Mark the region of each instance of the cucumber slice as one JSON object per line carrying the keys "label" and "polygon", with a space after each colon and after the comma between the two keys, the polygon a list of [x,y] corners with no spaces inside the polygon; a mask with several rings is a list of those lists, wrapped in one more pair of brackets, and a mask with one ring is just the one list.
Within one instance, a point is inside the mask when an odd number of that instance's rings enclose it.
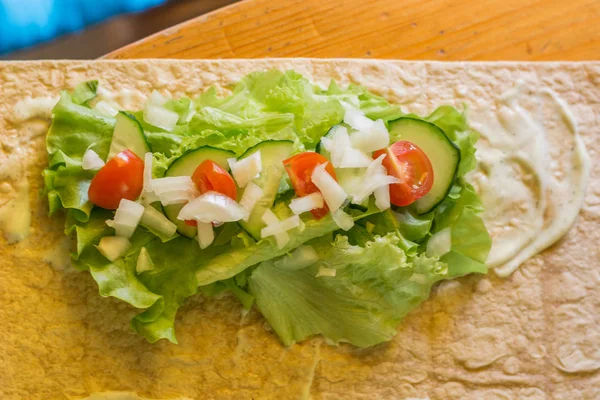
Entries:
{"label": "cucumber slice", "polygon": [[121,111],[117,114],[115,126],[108,155],[108,159],[112,159],[115,155],[127,148],[143,160],[146,152],[150,152],[150,148],[140,124],[133,115]]}
{"label": "cucumber slice", "polygon": [[432,188],[426,195],[415,202],[413,207],[418,214],[424,214],[435,208],[440,202],[444,200],[451,188],[457,172],[461,156],[459,148],[450,140],[440,128],[429,122],[412,118],[404,117],[389,123],[390,136],[395,141],[401,140],[412,142],[427,154],[431,162],[433,168],[434,180]]}
{"label": "cucumber slice", "polygon": [[[208,146],[204,146],[187,152],[178,158],[173,162],[165,173],[165,177],[187,176],[191,176],[197,167],[205,160],[211,160],[227,171],[229,171],[229,166],[226,159],[235,157],[234,153],[229,151]],[[177,219],[178,214],[183,206],[182,204],[174,204],[163,207],[165,214],[177,227],[177,231],[181,234],[189,238],[194,238],[197,232],[196,228],[185,224],[184,222]]]}
{"label": "cucumber slice", "polygon": [[263,197],[259,199],[251,212],[247,222],[243,221],[238,222],[241,227],[257,241],[261,239],[261,230],[265,225],[261,218],[266,210],[271,208],[277,196],[282,178],[285,172],[283,165],[283,161],[290,156],[294,148],[294,144],[292,141],[280,140],[272,140],[259,143],[245,152],[239,159],[245,158],[253,154],[257,151],[261,152],[262,171],[259,176],[252,181],[263,190]]}

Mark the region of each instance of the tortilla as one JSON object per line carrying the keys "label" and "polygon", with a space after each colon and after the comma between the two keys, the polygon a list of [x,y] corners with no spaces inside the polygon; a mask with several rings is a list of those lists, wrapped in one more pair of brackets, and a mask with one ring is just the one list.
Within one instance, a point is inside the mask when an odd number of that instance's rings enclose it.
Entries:
{"label": "tortilla", "polygon": [[[388,61],[280,59],[274,60],[176,61],[166,60],[66,62],[58,61],[0,63],[0,131],[2,146],[0,157],[0,195],[0,212],[8,212],[6,206],[19,191],[12,190],[22,175],[27,176],[31,214],[31,229],[28,238],[14,245],[0,238],[0,399],[53,399],[78,398],[105,391],[129,391],[150,398],[279,399],[309,398],[320,399],[538,399],[561,398],[594,399],[600,396],[600,273],[596,270],[600,260],[600,143],[600,63],[437,63]],[[346,345],[331,347],[318,338],[285,349],[255,310],[245,315],[233,298],[207,300],[198,294],[180,310],[177,323],[179,346],[163,341],[152,345],[133,333],[128,323],[135,310],[111,298],[101,298],[91,276],[68,267],[68,245],[60,218],[48,218],[46,201],[38,196],[43,184],[41,172],[47,162],[44,145],[45,123],[36,120],[18,124],[25,116],[13,108],[27,97],[50,97],[87,79],[99,79],[103,87],[112,91],[131,90],[127,100],[139,108],[142,100],[136,93],[149,94],[154,88],[174,96],[193,95],[214,84],[223,91],[247,73],[272,68],[293,69],[325,86],[331,78],[344,85],[354,81],[416,113],[424,114],[443,104],[468,105],[473,113],[495,109],[499,95],[520,80],[526,90],[522,104],[527,110],[543,113],[545,126],[555,135],[566,132],[566,123],[559,112],[547,113],[552,104],[534,101],[528,94],[542,86],[553,90],[569,104],[592,160],[591,178],[584,204],[574,227],[558,244],[530,260],[505,280],[494,275],[472,276],[440,284],[426,303],[410,314],[398,328],[398,335],[389,343],[362,350]],[[552,154],[560,165],[566,152]]]}

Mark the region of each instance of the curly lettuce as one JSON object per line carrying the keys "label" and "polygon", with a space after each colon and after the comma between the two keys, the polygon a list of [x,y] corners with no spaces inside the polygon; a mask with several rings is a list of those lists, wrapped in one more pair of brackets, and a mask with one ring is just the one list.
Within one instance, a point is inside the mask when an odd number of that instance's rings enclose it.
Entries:
{"label": "curly lettuce", "polygon": [[[163,339],[176,343],[175,318],[180,306],[199,291],[209,297],[228,290],[247,308],[257,306],[286,345],[320,334],[333,343],[348,342],[363,348],[391,339],[403,317],[428,298],[431,288],[436,282],[472,273],[487,273],[485,263],[491,242],[480,215],[482,206],[477,195],[463,176],[475,166],[475,145],[478,135],[469,128],[464,114],[449,106],[441,107],[424,119],[438,125],[461,150],[459,171],[452,190],[442,203],[427,215],[416,215],[410,207],[380,212],[372,205],[365,211],[346,209],[357,223],[349,232],[340,231],[330,215],[318,221],[305,217],[305,229],[280,250],[270,238],[256,242],[234,223],[217,228],[215,243],[202,251],[195,241],[178,236],[169,241],[140,226],[131,239],[131,247],[122,259],[110,263],[96,248],[101,238],[115,233],[104,221],[113,217],[113,212],[93,207],[86,195],[94,172],[82,170],[82,158],[86,150],[92,149],[104,160],[108,154],[115,120],[98,113],[89,106],[96,95],[97,81],[81,83],[73,92],[63,92],[53,111],[53,120],[47,136],[48,167],[44,172],[45,190],[51,215],[63,209],[66,215],[65,233],[75,237],[76,245],[71,255],[77,268],[88,271],[96,281],[101,295],[115,297],[142,311],[132,319],[132,328],[151,343]],[[357,85],[341,88],[333,81],[325,90],[318,87],[296,72],[272,70],[252,73],[241,79],[228,96],[220,97],[213,88],[192,99],[171,99],[165,106],[180,115],[178,124],[169,132],[145,123],[142,111],[130,111],[140,121],[154,157],[154,177],[162,176],[173,160],[189,149],[209,145],[233,151],[239,155],[263,140],[282,139],[294,141],[296,151],[312,150],[331,127],[341,122],[347,107],[358,108],[370,118],[391,121],[404,115],[399,107]],[[438,259],[423,255],[429,238],[438,231],[451,228],[452,250]],[[319,260],[301,269],[288,269],[280,261],[301,246],[308,244],[316,250]],[[143,248],[155,267],[138,274],[136,263]],[[290,188],[282,179],[278,212],[286,213],[284,200]],[[316,276],[323,267],[336,276]]]}

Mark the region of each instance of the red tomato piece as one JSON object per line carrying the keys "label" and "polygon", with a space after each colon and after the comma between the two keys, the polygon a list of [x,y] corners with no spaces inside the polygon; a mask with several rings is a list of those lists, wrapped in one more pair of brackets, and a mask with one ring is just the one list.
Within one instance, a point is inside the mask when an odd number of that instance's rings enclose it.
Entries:
{"label": "red tomato piece", "polygon": [[[336,176],[334,168],[327,158],[315,152],[304,152],[291,157],[283,161],[284,166],[290,178],[291,182],[296,194],[302,197],[319,191],[312,181],[311,177],[314,170],[317,166],[327,162],[326,171],[336,180]],[[310,211],[316,219],[320,219],[330,211],[326,204],[324,207]]]}
{"label": "red tomato piece", "polygon": [[[197,167],[192,176],[192,180],[195,184],[201,194],[210,191],[215,191],[229,197],[234,200],[237,200],[237,187],[233,178],[227,171],[211,160],[205,160]],[[185,223],[190,226],[197,226],[196,221],[190,220],[186,220]]]}
{"label": "red tomato piece", "polygon": [[387,148],[374,152],[373,156],[374,160],[382,154],[386,155],[382,163],[387,170],[388,174],[401,180],[401,183],[390,185],[390,197],[391,203],[397,206],[407,206],[427,194],[430,190],[433,184],[434,178],[433,168],[427,155],[417,146],[413,143],[406,141],[398,141]]}
{"label": "red tomato piece", "polygon": [[130,150],[127,149],[119,153],[105,164],[93,178],[88,191],[88,198],[94,205],[111,210],[117,209],[122,199],[135,200],[140,196],[143,188],[143,178],[144,162]]}

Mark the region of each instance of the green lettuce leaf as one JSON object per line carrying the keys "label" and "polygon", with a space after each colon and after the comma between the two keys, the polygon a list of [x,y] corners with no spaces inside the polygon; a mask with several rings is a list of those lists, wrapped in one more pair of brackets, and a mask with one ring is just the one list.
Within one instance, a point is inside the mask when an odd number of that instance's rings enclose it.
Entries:
{"label": "green lettuce leaf", "polygon": [[452,245],[450,253],[441,258],[448,264],[450,277],[456,277],[472,272],[487,273],[485,262],[491,248],[491,238],[479,214],[484,210],[481,201],[471,185],[460,179],[452,191],[454,195],[446,198],[435,211],[431,234],[446,228],[451,228]]}
{"label": "green lettuce leaf", "polygon": [[[278,267],[272,260],[263,263],[253,271],[249,281],[250,293],[255,296],[257,306],[285,345],[289,345],[320,333],[332,343],[347,342],[360,347],[368,347],[391,339],[396,333],[396,326],[406,314],[428,298],[431,287],[434,283],[446,277],[446,268],[444,263],[421,256],[409,259],[397,245],[399,239],[394,233],[381,237],[377,236],[363,246],[352,246],[345,236],[338,236],[333,244],[329,239],[314,244],[320,257],[318,264],[299,270],[288,270]],[[336,277],[315,277],[320,266],[336,269]]]}
{"label": "green lettuce leaf", "polygon": [[98,80],[93,80],[91,81],[83,82],[75,87],[72,94],[72,100],[75,104],[82,105],[87,104],[87,102],[95,98],[98,86]]}

